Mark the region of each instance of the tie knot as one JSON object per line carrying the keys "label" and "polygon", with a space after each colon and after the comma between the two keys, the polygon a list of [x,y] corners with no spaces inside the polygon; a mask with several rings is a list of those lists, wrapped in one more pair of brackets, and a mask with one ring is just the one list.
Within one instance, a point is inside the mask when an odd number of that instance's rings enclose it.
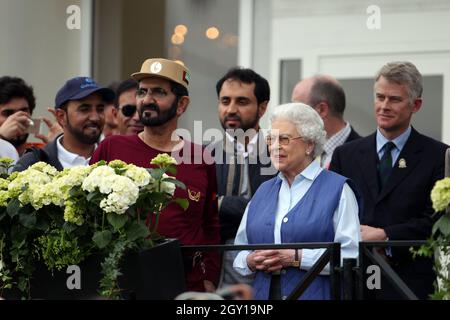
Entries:
{"label": "tie knot", "polygon": [[395,145],[393,142],[390,141],[388,142],[383,146],[384,152],[389,152],[393,150],[396,146]]}

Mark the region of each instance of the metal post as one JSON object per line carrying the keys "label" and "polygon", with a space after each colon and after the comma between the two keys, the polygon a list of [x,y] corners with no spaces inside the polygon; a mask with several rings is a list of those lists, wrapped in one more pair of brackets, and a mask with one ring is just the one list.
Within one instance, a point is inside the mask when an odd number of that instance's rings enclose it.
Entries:
{"label": "metal post", "polygon": [[354,300],[356,292],[355,291],[355,282],[356,278],[354,275],[354,269],[356,265],[357,261],[356,259],[343,259],[343,300]]}
{"label": "metal post", "polygon": [[357,274],[357,278],[356,285],[357,283],[356,291],[357,289],[356,295],[356,299],[359,300],[364,300],[365,298],[365,285],[366,287],[365,271],[367,267],[367,259],[365,256],[365,251],[364,249],[365,247],[363,242],[359,242],[359,268],[357,271],[356,276]]}
{"label": "metal post", "polygon": [[330,279],[331,283],[330,287],[331,291],[331,299],[336,300],[341,300],[341,287],[340,274],[336,268],[340,268],[340,262],[341,258],[340,257],[341,247],[340,243],[333,243],[331,252],[330,261]]}

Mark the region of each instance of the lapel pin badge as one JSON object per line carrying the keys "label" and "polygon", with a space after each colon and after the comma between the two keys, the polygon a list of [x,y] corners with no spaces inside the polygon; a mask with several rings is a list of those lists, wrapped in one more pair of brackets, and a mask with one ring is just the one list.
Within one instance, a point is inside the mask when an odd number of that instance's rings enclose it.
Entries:
{"label": "lapel pin badge", "polygon": [[399,160],[399,165],[398,167],[402,169],[405,168],[407,168],[406,162],[407,161],[403,158]]}

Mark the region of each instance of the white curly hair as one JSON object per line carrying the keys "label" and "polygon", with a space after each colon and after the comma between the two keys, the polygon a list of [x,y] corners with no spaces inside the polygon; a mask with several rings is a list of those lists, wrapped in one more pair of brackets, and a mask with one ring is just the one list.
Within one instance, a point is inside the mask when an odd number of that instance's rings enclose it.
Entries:
{"label": "white curly hair", "polygon": [[290,103],[281,105],[274,108],[271,114],[270,121],[272,123],[276,120],[287,120],[295,125],[299,135],[306,140],[314,143],[314,149],[313,156],[314,158],[318,156],[323,152],[323,148],[326,138],[326,134],[323,121],[318,113],[311,107],[302,103]]}

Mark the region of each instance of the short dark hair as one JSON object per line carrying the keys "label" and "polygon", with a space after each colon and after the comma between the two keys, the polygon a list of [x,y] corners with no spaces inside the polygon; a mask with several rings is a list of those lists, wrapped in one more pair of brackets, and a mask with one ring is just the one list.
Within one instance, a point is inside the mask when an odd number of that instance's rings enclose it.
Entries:
{"label": "short dark hair", "polygon": [[189,92],[188,92],[187,88],[180,84],[171,80],[169,80],[171,88],[171,91],[176,95],[178,99],[183,96],[189,96]]}
{"label": "short dark hair", "polygon": [[317,77],[311,89],[309,102],[313,108],[320,103],[325,101],[329,106],[331,114],[337,117],[343,118],[343,116],[346,104],[346,98],[345,93],[341,85],[335,80],[330,79],[323,77]]}
{"label": "short dark hair", "polygon": [[0,78],[0,104],[5,104],[9,102],[14,98],[21,98],[25,99],[28,103],[29,108],[31,114],[35,108],[36,104],[33,88],[26,83],[23,79],[16,77],[4,76]]}
{"label": "short dark hair", "polygon": [[258,105],[266,101],[270,101],[270,87],[268,81],[264,78],[251,69],[236,67],[231,69],[217,82],[216,87],[217,96],[219,97],[223,84],[226,80],[237,80],[243,83],[250,84],[255,83],[254,95],[257,99]]}
{"label": "short dark hair", "polygon": [[115,91],[116,93],[115,98],[114,105],[117,109],[119,106],[119,98],[123,93],[132,89],[133,89],[137,90],[139,87],[138,82],[133,79],[130,78],[130,79],[125,80],[118,85],[116,90]]}

